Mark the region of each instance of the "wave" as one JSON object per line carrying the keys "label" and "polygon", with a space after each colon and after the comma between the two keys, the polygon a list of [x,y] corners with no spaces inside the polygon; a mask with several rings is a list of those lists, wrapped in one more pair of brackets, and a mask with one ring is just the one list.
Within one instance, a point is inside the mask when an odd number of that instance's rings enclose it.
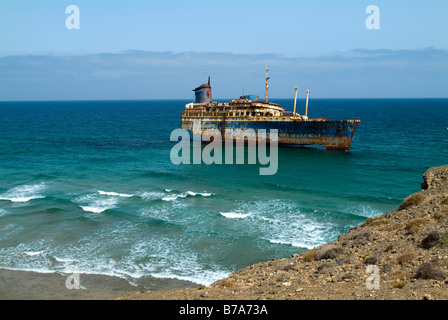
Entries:
{"label": "wave", "polygon": [[[323,244],[334,239],[341,231],[337,223],[333,222],[333,217],[326,215],[318,215],[304,208],[294,200],[278,199],[267,200],[261,199],[257,201],[247,201],[237,202],[238,205],[236,209],[225,212],[220,212],[220,214],[227,213],[228,217],[240,218],[240,222],[232,228],[238,228],[239,233],[265,240],[273,244],[282,244],[300,248],[305,248],[309,249]],[[252,218],[244,218],[248,216]]]}
{"label": "wave", "polygon": [[27,252],[23,252],[27,255],[30,256],[34,256],[39,255],[45,251],[29,251]]}
{"label": "wave", "polygon": [[184,198],[188,195],[180,194],[178,195],[169,195],[171,196],[162,197],[162,200],[165,201],[173,201],[178,199],[179,198]]}
{"label": "wave", "polygon": [[107,210],[113,209],[117,207],[116,206],[118,202],[118,198],[98,198],[97,196],[93,195],[88,195],[81,197],[74,201],[81,205],[80,206],[81,209],[87,212],[97,213],[101,213]]}
{"label": "wave", "polygon": [[108,192],[100,190],[97,192],[101,195],[112,196],[128,198],[135,196],[131,194],[118,193],[116,192]]}
{"label": "wave", "polygon": [[358,205],[358,206],[350,208],[347,211],[348,213],[359,217],[370,218],[377,217],[383,214],[384,214],[384,212],[371,207],[372,206],[366,205]]}
{"label": "wave", "polygon": [[200,192],[186,191],[186,192],[178,194],[174,194],[163,197],[162,198],[163,201],[173,201],[178,199],[179,198],[185,198],[190,196],[193,197],[199,195],[203,197],[208,197],[213,195],[212,193],[204,192]]}
{"label": "wave", "polygon": [[221,215],[227,218],[233,219],[238,218],[245,218],[247,217],[251,215],[248,212],[247,214],[232,212],[220,212]]}
{"label": "wave", "polygon": [[157,200],[163,198],[165,195],[165,193],[159,192],[144,192],[139,195],[142,199],[147,200]]}
{"label": "wave", "polygon": [[315,248],[318,245],[312,245],[308,243],[303,242],[299,242],[289,241],[279,240],[267,239],[270,243],[275,244],[280,244],[289,245],[294,247],[303,248],[307,249],[307,250]]}
{"label": "wave", "polygon": [[156,273],[152,273],[151,276],[155,278],[168,279],[174,279],[186,281],[204,285],[208,286],[217,281],[225,278],[231,275],[231,272],[221,271],[216,271],[218,272],[200,270],[201,271],[193,275],[180,275],[175,273],[165,272]]}
{"label": "wave", "polygon": [[202,284],[208,285],[229,275],[231,271],[211,261],[203,261],[207,259],[202,254],[189,249],[184,240],[180,238],[175,239],[168,237],[163,237],[158,239],[137,242],[132,245],[130,257],[132,261],[141,261],[136,269],[131,270],[133,278],[140,278],[149,275],[156,278],[160,278],[177,279]]}
{"label": "wave", "polygon": [[43,183],[39,183],[41,184],[25,185],[19,186],[11,189],[4,193],[0,195],[0,200],[4,200],[8,201],[21,203],[31,201],[29,200],[45,198],[45,196],[41,194],[43,190],[45,190],[47,186]]}
{"label": "wave", "polygon": [[[208,285],[229,275],[231,271],[210,260],[204,264],[202,255],[190,250],[182,239],[174,239],[169,237],[155,238],[146,238],[142,240],[129,241],[125,235],[121,238],[107,242],[101,241],[109,237],[92,234],[76,244],[62,246],[41,241],[29,243],[23,243],[15,247],[0,248],[0,254],[5,257],[0,264],[0,268],[49,273],[54,272],[71,273],[68,268],[76,267],[80,274],[97,274],[120,277],[132,284],[154,287],[150,277],[183,280]],[[111,251],[115,246],[114,241],[121,243],[126,240],[128,251],[121,257],[111,258]],[[42,245],[46,245],[45,250],[39,251]]]}
{"label": "wave", "polygon": [[104,205],[100,204],[102,205],[88,206],[80,206],[81,209],[87,212],[97,213],[101,213],[107,210],[115,208],[114,206]]}
{"label": "wave", "polygon": [[56,262],[63,263],[70,263],[75,261],[72,259],[67,259],[59,258],[55,256],[53,257]]}
{"label": "wave", "polygon": [[169,201],[174,201],[180,198],[194,197],[198,196],[207,197],[214,195],[213,193],[207,192],[194,192],[192,191],[180,192],[176,190],[170,189],[164,189],[164,192],[160,191],[143,192],[138,194],[138,196],[144,200],[150,200],[148,201],[159,200],[166,201],[171,202]]}
{"label": "wave", "polygon": [[3,209],[0,209],[0,217],[1,217],[7,214],[7,211]]}

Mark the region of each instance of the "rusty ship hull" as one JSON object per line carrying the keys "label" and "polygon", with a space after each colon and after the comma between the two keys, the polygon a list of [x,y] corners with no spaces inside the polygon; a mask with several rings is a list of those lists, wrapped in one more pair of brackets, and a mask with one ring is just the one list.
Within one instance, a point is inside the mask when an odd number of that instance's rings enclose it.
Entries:
{"label": "rusty ship hull", "polygon": [[[257,136],[246,136],[240,137],[233,135],[228,135],[228,132],[243,131],[253,131],[266,130],[268,143],[270,139],[269,132],[273,129],[278,129],[278,145],[323,145],[328,150],[350,150],[352,139],[360,121],[359,119],[330,120],[322,118],[308,119],[308,106],[309,90],[307,91],[306,110],[304,115],[296,114],[296,100],[294,103],[294,109],[292,113],[288,112],[280,105],[268,101],[268,78],[266,69],[266,100],[261,102],[257,95],[243,95],[238,99],[223,103],[212,101],[210,78],[207,84],[203,84],[195,89],[195,101],[186,105],[184,110],[181,114],[181,127],[195,134],[204,134],[207,129],[219,130],[222,141],[232,139],[236,141],[241,138],[246,141],[257,140]],[[296,98],[297,100],[297,86],[296,89]]]}
{"label": "rusty ship hull", "polygon": [[[325,146],[327,150],[342,150],[349,151],[351,146],[351,142],[360,120],[356,119],[332,120],[312,120],[304,121],[292,119],[288,116],[274,117],[270,118],[264,117],[253,117],[253,119],[232,119],[232,116],[221,117],[217,116],[209,117],[193,114],[187,112],[182,114],[181,127],[192,132],[195,132],[195,126],[200,126],[199,132],[194,133],[204,134],[205,130],[210,129],[215,129],[219,130],[224,141],[230,137],[225,132],[226,129],[231,130],[253,130],[257,132],[261,129],[266,130],[268,142],[269,140],[269,129],[278,129],[278,145],[320,145]],[[231,135],[230,139],[236,140],[239,138]],[[249,136],[242,139],[250,140]]]}

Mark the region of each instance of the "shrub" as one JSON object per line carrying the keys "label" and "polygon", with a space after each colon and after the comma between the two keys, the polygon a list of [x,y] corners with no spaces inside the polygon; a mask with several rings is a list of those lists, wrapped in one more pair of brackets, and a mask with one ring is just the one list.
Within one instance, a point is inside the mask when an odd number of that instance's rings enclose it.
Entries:
{"label": "shrub", "polygon": [[304,261],[307,262],[311,262],[316,260],[315,258],[316,250],[311,250],[304,253],[303,258]]}
{"label": "shrub", "polygon": [[317,260],[330,259],[334,259],[338,257],[343,251],[343,249],[339,247],[331,247],[329,248],[324,248],[315,253],[315,259]]}
{"label": "shrub", "polygon": [[405,279],[409,279],[413,277],[413,273],[412,273],[409,271],[398,270],[398,271],[393,272],[389,277],[389,278],[398,282],[401,280]]}
{"label": "shrub", "polygon": [[406,226],[405,229],[406,230],[408,234],[413,234],[417,232],[419,232],[418,231],[422,225],[424,225],[428,223],[428,220],[423,218],[412,219]]}
{"label": "shrub", "polygon": [[419,193],[414,193],[416,194],[411,195],[404,199],[403,203],[400,205],[399,210],[401,210],[416,206],[420,204],[425,200],[425,196]]}
{"label": "shrub", "polygon": [[389,220],[382,217],[378,218],[368,218],[365,223],[366,226],[379,226],[389,224],[390,222]]}
{"label": "shrub", "polygon": [[418,269],[414,277],[417,279],[431,279],[440,280],[444,278],[445,276],[444,272],[435,266],[433,262],[426,262],[421,264],[421,265]]}
{"label": "shrub", "polygon": [[324,273],[329,269],[330,269],[334,268],[337,264],[334,262],[327,262],[322,264],[317,267],[317,271],[316,272],[320,274]]}
{"label": "shrub", "polygon": [[438,231],[432,231],[423,239],[421,243],[421,247],[425,249],[429,249],[436,245],[442,238],[442,233]]}
{"label": "shrub", "polygon": [[401,255],[397,258],[397,261],[400,265],[411,262],[416,256],[415,253],[411,252],[408,251]]}
{"label": "shrub", "polygon": [[437,212],[434,216],[435,219],[438,220],[438,221],[448,217],[448,209],[442,209],[441,211]]}
{"label": "shrub", "polygon": [[399,288],[399,289],[403,288],[406,284],[405,282],[397,282],[393,284],[393,288]]}

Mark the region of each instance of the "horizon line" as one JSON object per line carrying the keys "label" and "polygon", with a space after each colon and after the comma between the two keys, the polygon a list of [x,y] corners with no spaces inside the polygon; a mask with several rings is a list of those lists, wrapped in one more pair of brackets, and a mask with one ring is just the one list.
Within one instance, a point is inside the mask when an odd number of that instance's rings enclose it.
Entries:
{"label": "horizon line", "polygon": [[[170,99],[164,98],[126,98],[122,99],[71,99],[63,100],[57,99],[51,100],[47,99],[25,100],[0,100],[0,103],[11,102],[91,102],[98,101],[102,102],[113,101],[189,101],[195,99],[179,98],[174,98]],[[317,98],[313,98],[313,100],[394,100],[404,100],[443,99],[448,99],[448,95],[447,97],[339,97]],[[277,100],[294,100],[294,98],[288,98],[276,98],[270,99],[270,102]],[[220,100],[230,101],[235,99],[226,99],[225,98],[221,99],[213,100],[213,102],[222,102]],[[306,98],[299,98],[298,96],[297,100],[306,100]]]}

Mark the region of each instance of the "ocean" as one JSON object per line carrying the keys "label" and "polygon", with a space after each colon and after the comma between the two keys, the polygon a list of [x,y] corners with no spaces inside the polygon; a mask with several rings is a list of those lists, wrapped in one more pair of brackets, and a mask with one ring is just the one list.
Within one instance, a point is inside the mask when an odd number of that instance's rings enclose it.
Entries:
{"label": "ocean", "polygon": [[[180,114],[188,100],[102,101],[0,102],[0,268],[44,273],[57,272],[64,273],[75,268],[82,274],[112,275],[126,279],[131,284],[153,289],[152,277],[178,279],[208,285],[229,275],[236,270],[258,262],[287,257],[331,241],[366,220],[397,208],[406,196],[419,190],[423,172],[430,167],[448,163],[448,99],[311,99],[308,116],[333,119],[358,117],[362,120],[353,138],[351,152],[328,151],[318,147],[280,147],[278,153],[278,172],[274,175],[259,175],[260,165],[247,164],[231,165],[206,164],[176,165],[170,161],[170,150],[177,142],[170,142],[170,132],[180,127]],[[292,111],[293,100],[272,100]],[[305,104],[300,99],[297,111]]]}

